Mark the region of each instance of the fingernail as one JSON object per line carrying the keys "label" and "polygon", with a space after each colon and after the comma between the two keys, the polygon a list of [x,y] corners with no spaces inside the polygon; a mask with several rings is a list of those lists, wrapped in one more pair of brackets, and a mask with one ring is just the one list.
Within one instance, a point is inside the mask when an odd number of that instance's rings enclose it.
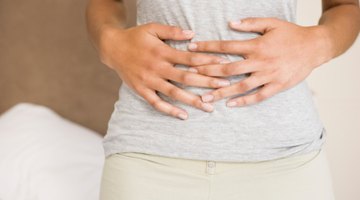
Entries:
{"label": "fingernail", "polygon": [[212,105],[209,103],[203,103],[202,106],[202,108],[208,112],[212,112],[214,108],[213,105]]}
{"label": "fingernail", "polygon": [[179,118],[184,120],[187,119],[187,115],[183,113],[182,113],[178,114],[178,116]]}
{"label": "fingernail", "polygon": [[203,102],[208,102],[214,99],[214,96],[209,94],[201,96]]}
{"label": "fingernail", "polygon": [[198,45],[194,43],[191,43],[188,45],[188,49],[192,50],[196,50],[198,46]]}
{"label": "fingernail", "polygon": [[182,31],[185,36],[186,34],[186,37],[192,37],[194,34],[194,32],[190,30],[184,30]]}
{"label": "fingernail", "polygon": [[231,21],[230,24],[232,26],[238,26],[242,23],[241,20],[236,20],[238,21]]}
{"label": "fingernail", "polygon": [[229,101],[229,103],[228,101],[226,105],[229,107],[233,107],[236,106],[237,103],[234,101]]}
{"label": "fingernail", "polygon": [[191,67],[187,70],[194,73],[198,73],[198,70],[194,68]]}
{"label": "fingernail", "polygon": [[219,80],[218,82],[217,80],[217,85],[220,86],[229,86],[230,85],[230,81],[226,80]]}

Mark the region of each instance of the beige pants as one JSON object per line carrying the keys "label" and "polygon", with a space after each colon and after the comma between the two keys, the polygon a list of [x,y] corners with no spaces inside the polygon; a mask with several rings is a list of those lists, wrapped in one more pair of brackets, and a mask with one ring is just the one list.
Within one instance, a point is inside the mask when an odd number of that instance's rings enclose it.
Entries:
{"label": "beige pants", "polygon": [[103,172],[100,195],[100,200],[334,200],[331,177],[326,156],[324,150],[320,150],[303,155],[255,163],[237,162],[220,162],[182,159],[132,152],[113,154],[106,159]]}

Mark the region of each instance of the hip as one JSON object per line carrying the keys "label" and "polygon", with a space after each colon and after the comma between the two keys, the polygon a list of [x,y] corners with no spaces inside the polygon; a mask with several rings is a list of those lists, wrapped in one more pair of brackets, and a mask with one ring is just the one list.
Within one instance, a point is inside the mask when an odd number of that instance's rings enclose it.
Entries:
{"label": "hip", "polygon": [[280,200],[284,199],[301,200],[306,199],[329,200],[334,199],[332,188],[332,181],[327,159],[324,150],[320,149],[306,154],[290,156],[284,158],[257,162],[223,162],[207,160],[198,160],[170,157],[134,152],[126,152],[113,154],[106,158],[103,173],[101,187],[101,200],[122,199],[131,200],[150,199],[148,200],[177,199],[225,199],[229,200],[242,199],[259,200],[257,199]]}

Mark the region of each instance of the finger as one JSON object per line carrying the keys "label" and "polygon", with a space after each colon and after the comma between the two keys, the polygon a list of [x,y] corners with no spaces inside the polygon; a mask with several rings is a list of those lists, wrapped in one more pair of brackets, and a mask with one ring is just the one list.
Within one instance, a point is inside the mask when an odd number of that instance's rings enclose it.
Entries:
{"label": "finger", "polygon": [[199,96],[179,88],[167,81],[160,82],[162,83],[156,85],[161,85],[162,86],[157,89],[156,90],[173,99],[184,103],[202,110],[206,112],[212,112],[214,108],[213,107],[210,103],[204,103]]}
{"label": "finger", "polygon": [[259,65],[257,63],[250,59],[234,62],[227,64],[221,64],[205,65],[194,67],[191,68],[197,70],[197,73],[202,74],[208,76],[214,76],[223,77],[237,75],[253,72],[257,71],[261,69]]}
{"label": "finger", "polygon": [[262,88],[257,91],[256,92],[249,95],[246,95],[232,99],[231,99],[227,102],[227,106],[232,107],[236,107],[240,106],[249,105],[255,104],[265,100],[271,97],[280,91],[280,84],[276,84],[270,83],[269,84],[265,84]]}
{"label": "finger", "polygon": [[154,90],[148,89],[147,88],[143,90],[141,94],[146,101],[153,107],[157,110],[161,112],[177,118],[182,119],[184,120],[188,118],[188,115],[186,111],[167,102],[163,100],[158,96]]}
{"label": "finger", "polygon": [[222,63],[226,61],[227,60],[218,56],[205,54],[201,53],[197,53],[173,49],[170,47],[173,50],[167,51],[170,52],[166,55],[166,59],[170,62],[174,64],[181,64],[189,66],[193,66],[211,64],[217,64]]}
{"label": "finger", "polygon": [[175,26],[163,25],[164,24],[154,23],[150,23],[146,25],[148,28],[149,33],[161,39],[178,40],[188,40],[194,37],[195,33],[193,31],[189,30],[184,30],[179,27]]}
{"label": "finger", "polygon": [[238,31],[253,32],[257,32],[263,34],[278,26],[280,20],[275,18],[246,18],[244,19],[235,21],[231,21],[229,24],[229,26],[233,29]]}
{"label": "finger", "polygon": [[222,53],[240,55],[246,55],[252,53],[254,48],[255,42],[254,42],[256,38],[254,39],[246,40],[242,41],[236,40],[229,40],[209,41],[193,42],[188,45],[188,49],[191,51],[205,52]]}
{"label": "finger", "polygon": [[241,94],[267,83],[270,81],[270,76],[260,76],[250,75],[250,76],[241,81],[231,85],[231,86],[226,87],[215,90],[205,94],[201,96],[203,102],[211,102],[235,95]]}
{"label": "finger", "polygon": [[182,70],[176,68],[172,68],[165,72],[164,73],[164,78],[168,79],[190,86],[202,87],[211,88],[218,88],[230,85],[230,81],[226,79],[223,79],[211,77],[191,72]]}

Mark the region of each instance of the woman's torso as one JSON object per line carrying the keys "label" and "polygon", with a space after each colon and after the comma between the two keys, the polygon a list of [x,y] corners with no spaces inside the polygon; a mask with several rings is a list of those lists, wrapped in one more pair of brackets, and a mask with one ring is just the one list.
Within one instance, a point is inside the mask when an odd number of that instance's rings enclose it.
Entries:
{"label": "woman's torso", "polygon": [[[104,139],[105,154],[109,155],[116,152],[134,151],[176,157],[229,161],[257,161],[273,159],[295,154],[302,154],[320,148],[324,142],[323,134],[325,130],[316,110],[309,87],[306,82],[302,81],[294,87],[279,93],[268,99],[253,105],[231,108],[225,107],[226,98],[214,103],[214,111],[209,113],[171,99],[159,93],[160,97],[169,102],[186,110],[189,114],[189,118],[184,121],[171,117],[159,112],[150,106],[145,100],[123,83],[119,92],[119,99],[115,104],[115,109],[109,122],[108,132]],[[213,40],[248,39],[260,36],[255,33],[236,32],[228,28],[228,21],[249,17],[274,17],[295,23],[296,0],[260,0],[254,1],[244,0],[137,0],[137,21],[138,25],[154,22],[179,26],[184,29],[190,29],[197,33],[192,41]],[[186,86],[171,81],[175,85],[196,94],[202,94],[212,89]],[[172,47],[184,51],[189,41],[165,41]],[[243,74],[227,78],[233,83],[240,81],[248,75]],[[241,56],[218,54],[232,61],[242,60]],[[186,69],[188,66],[176,65],[177,68]]]}

